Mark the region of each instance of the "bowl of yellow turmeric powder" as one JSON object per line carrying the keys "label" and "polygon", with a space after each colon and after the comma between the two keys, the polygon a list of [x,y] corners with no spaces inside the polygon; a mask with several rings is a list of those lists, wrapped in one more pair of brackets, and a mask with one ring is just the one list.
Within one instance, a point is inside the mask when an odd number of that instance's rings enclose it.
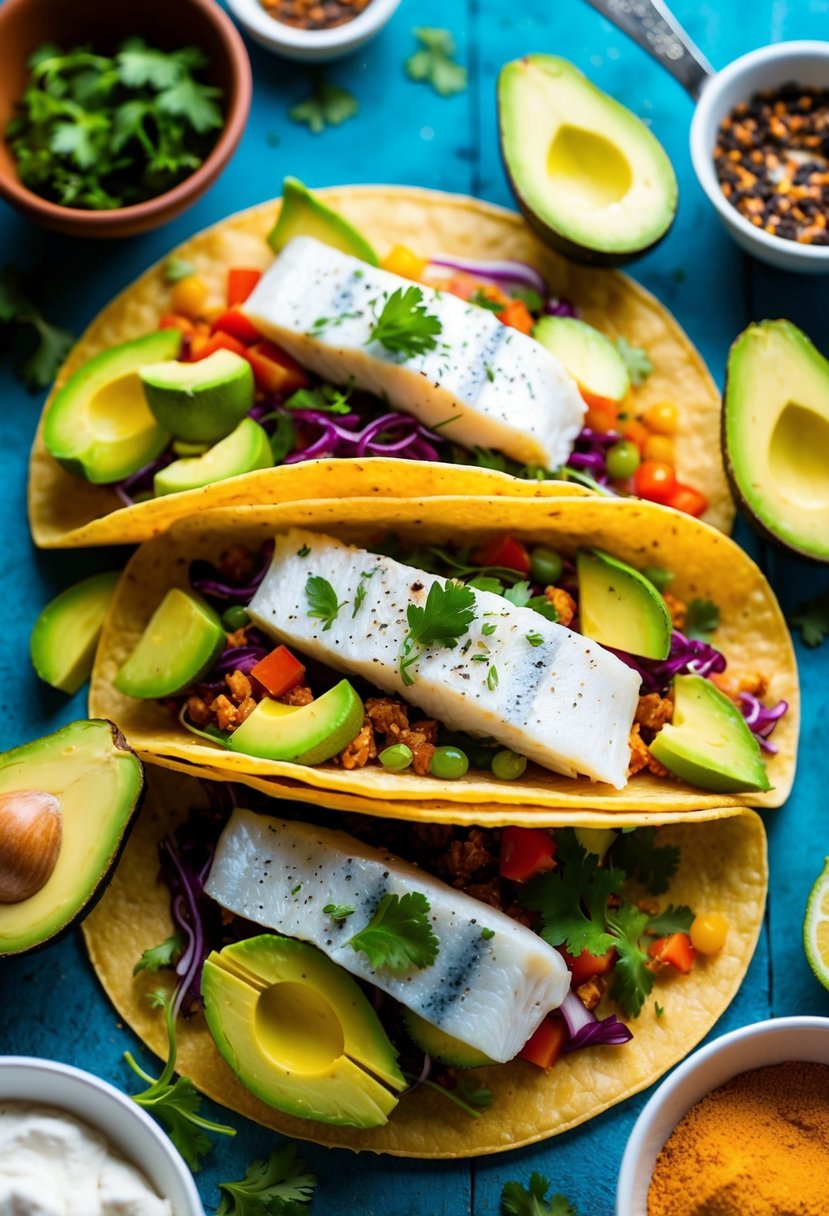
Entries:
{"label": "bowl of yellow turmeric powder", "polygon": [[623,1157],[617,1190],[616,1216],[699,1216],[703,1213],[719,1216],[778,1216],[783,1212],[797,1212],[799,1216],[824,1216],[829,1210],[829,1018],[799,1016],[772,1020],[744,1027],[721,1037],[693,1054],[661,1083],[638,1117]]}

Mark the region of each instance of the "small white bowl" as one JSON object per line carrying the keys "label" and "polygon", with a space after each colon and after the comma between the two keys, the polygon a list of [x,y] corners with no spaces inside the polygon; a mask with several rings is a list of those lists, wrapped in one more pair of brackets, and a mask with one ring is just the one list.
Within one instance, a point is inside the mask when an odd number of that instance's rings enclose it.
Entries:
{"label": "small white bowl", "polygon": [[773,89],[793,80],[805,87],[829,88],[829,41],[794,41],[762,47],[737,59],[705,82],[692,120],[690,136],[691,157],[698,180],[728,231],[741,247],[759,259],[780,269],[810,273],[829,273],[829,246],[812,246],[773,236],[750,223],[723,195],[715,170],[713,152],[720,123],[740,101],[748,101],[755,93]]}
{"label": "small white bowl", "polygon": [[141,1170],[160,1196],[170,1201],[174,1216],[206,1216],[192,1176],[186,1164],[167,1136],[153,1120],[125,1094],[92,1074],[58,1062],[27,1057],[0,1056],[0,1101],[17,1101],[64,1110],[104,1134],[115,1150]]}
{"label": "small white bowl", "polygon": [[321,62],[336,59],[355,51],[376,35],[390,19],[402,0],[371,0],[362,13],[341,25],[326,30],[307,30],[296,28],[269,15],[259,0],[228,0],[228,6],[235,18],[260,45],[275,53],[294,60]]}
{"label": "small white bowl", "polygon": [[694,1104],[737,1074],[756,1068],[792,1060],[829,1063],[829,1018],[798,1016],[770,1020],[743,1027],[723,1036],[694,1053],[662,1082],[642,1111],[632,1131],[622,1161],[617,1189],[616,1216],[646,1216],[648,1190],[658,1155],[677,1124]]}

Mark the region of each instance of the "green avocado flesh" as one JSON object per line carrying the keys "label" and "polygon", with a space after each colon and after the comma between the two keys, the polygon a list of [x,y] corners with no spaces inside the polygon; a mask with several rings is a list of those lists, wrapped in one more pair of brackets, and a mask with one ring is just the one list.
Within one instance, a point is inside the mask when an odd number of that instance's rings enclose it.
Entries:
{"label": "green avocado flesh", "polygon": [[56,864],[44,885],[31,896],[16,903],[0,903],[0,956],[21,953],[46,943],[80,919],[92,908],[118,858],[139,804],[143,788],[143,768],[114,724],[104,719],[72,722],[55,733],[0,755],[0,798],[17,791],[37,791],[50,794],[59,801],[62,833]]}
{"label": "green avocado flesh", "polygon": [[732,792],[771,789],[759,746],[738,707],[708,680],[702,677],[685,675],[674,678],[674,718],[657,733],[649,748],[655,758],[678,777],[700,788],[720,792]]}
{"label": "green avocado flesh", "polygon": [[289,177],[284,180],[282,205],[277,221],[267,240],[277,254],[294,238],[300,236],[309,236],[375,266],[380,264],[377,253],[357,229],[313,194],[297,178]]}
{"label": "green avocado flesh", "polygon": [[193,363],[167,361],[143,367],[139,373],[148,405],[160,426],[180,440],[199,443],[214,443],[228,435],[248,413],[254,401],[254,380],[252,368],[248,360],[229,350],[217,350],[204,359]]}
{"label": "green avocado flesh", "polygon": [[108,484],[125,478],[156,458],[168,444],[170,436],[158,423],[148,407],[138,372],[146,365],[177,358],[183,337],[177,329],[164,329],[107,349],[83,364],[58,391],[48,408],[44,423],[43,438],[47,450],[70,473],[96,484]]}
{"label": "green avocado flesh", "polygon": [[623,262],[653,246],[666,233],[673,220],[677,203],[677,184],[671,163],[657,139],[633,113],[595,86],[569,62],[556,56],[530,55],[507,64],[500,73],[498,88],[499,123],[502,153],[510,183],[519,206],[531,226],[553,247],[578,261],[606,264]]}
{"label": "green avocado flesh", "polygon": [[154,488],[156,496],[196,489],[242,474],[273,466],[273,455],[267,432],[251,418],[244,418],[229,435],[207,450],[203,455],[179,459],[159,471],[154,478]]}
{"label": "green avocado flesh", "polygon": [[414,1042],[425,1052],[434,1059],[452,1066],[463,1068],[476,1068],[496,1063],[477,1049],[458,1040],[432,1024],[410,1009],[403,1009],[403,1019],[406,1030]]}
{"label": "green avocado flesh", "polygon": [[66,589],[46,606],[37,618],[30,640],[30,657],[39,678],[56,689],[73,695],[89,679],[103,622],[119,578],[119,572],[109,572],[90,577]]}
{"label": "green avocado flesh", "polygon": [[603,645],[647,658],[666,659],[670,654],[672,623],[665,601],[651,582],[643,575],[615,557],[596,549],[581,549],[577,555],[577,571],[579,590],[579,628],[581,633]]}
{"label": "green avocado flesh", "polygon": [[187,688],[208,671],[225,647],[226,635],[218,615],[206,604],[195,596],[178,588],[169,590],[151,618],[137,645],[115,676],[114,686],[125,695],[142,699],[155,699],[174,695]]}
{"label": "green avocado flesh", "polygon": [[201,987],[207,1024],[218,1049],[241,1083],[265,1103],[290,1115],[342,1126],[373,1127],[385,1124],[406,1084],[394,1049],[370,1003],[354,979],[312,945],[275,935],[260,935],[212,952],[204,964]]}
{"label": "green avocado flesh", "polygon": [[532,336],[554,355],[576,381],[580,389],[594,396],[621,403],[630,388],[630,376],[624,361],[609,339],[594,327],[576,318],[544,316],[536,323]]}
{"label": "green avocado flesh", "polygon": [[728,358],[722,429],[725,466],[736,498],[756,526],[783,546],[819,561],[829,562],[829,362],[797,327],[784,319],[751,325],[735,340]]}
{"label": "green avocado flesh", "polygon": [[364,719],[364,706],[348,680],[343,680],[310,704],[300,707],[288,706],[269,698],[262,700],[243,723],[228,737],[227,744],[230,750],[267,759],[287,761],[311,766],[322,763],[336,755],[361,731]]}

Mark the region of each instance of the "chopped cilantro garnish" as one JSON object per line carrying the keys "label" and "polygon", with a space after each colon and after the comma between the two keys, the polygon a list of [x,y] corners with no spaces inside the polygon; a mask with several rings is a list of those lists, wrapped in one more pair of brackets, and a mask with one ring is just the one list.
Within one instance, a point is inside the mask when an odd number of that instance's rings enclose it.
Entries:
{"label": "chopped cilantro garnish", "polygon": [[303,558],[309,555],[311,551],[310,547],[306,544],[303,544],[297,552],[297,556]]}
{"label": "chopped cilantro garnish", "polygon": [[185,936],[181,931],[170,936],[163,942],[144,951],[133,969],[133,975],[137,975],[143,970],[155,972],[162,968],[173,966],[180,956],[185,944]]}
{"label": "chopped cilantro garnish", "polygon": [[484,1109],[489,1108],[493,1102],[493,1094],[492,1090],[481,1084],[473,1077],[468,1072],[461,1076],[459,1089],[464,1099],[473,1106]]}
{"label": "chopped cilantro garnish", "polygon": [[687,606],[685,630],[686,636],[693,640],[708,641],[719,624],[719,610],[717,605],[710,601],[694,597]]}
{"label": "chopped cilantro garnish", "polygon": [[300,891],[302,887],[302,883],[298,883],[291,891],[291,895],[296,895]]}
{"label": "chopped cilantro garnish", "polygon": [[503,312],[504,304],[488,297],[482,289],[477,289],[469,298],[469,303],[488,311],[495,313]]}
{"label": "chopped cilantro garnish", "polygon": [[536,631],[531,631],[525,635],[527,642],[533,647],[537,647],[543,645],[544,641],[544,637]]}
{"label": "chopped cilantro garnish", "polygon": [[453,60],[456,48],[454,38],[448,29],[419,27],[412,30],[421,48],[405,61],[405,70],[411,80],[430,84],[439,95],[445,97],[465,91],[468,81],[467,69]]}
{"label": "chopped cilantro garnish", "polygon": [[345,605],[347,601],[338,602],[336,593],[330,582],[321,576],[309,576],[305,588],[309,609],[308,615],[324,622],[323,631],[330,629],[333,622],[336,618],[340,608]]}
{"label": "chopped cilantro garnish", "polygon": [[481,935],[480,935],[483,940],[488,940],[492,939],[495,935],[495,931],[484,926],[481,930]]}
{"label": "chopped cilantro garnish", "polygon": [[669,904],[663,911],[648,921],[645,932],[656,937],[663,937],[675,933],[689,933],[694,917],[693,911],[688,906],[676,906]]}
{"label": "chopped cilantro garnish", "polygon": [[196,268],[192,263],[180,257],[173,255],[164,263],[163,272],[164,281],[169,284],[174,284],[196,273]]}
{"label": "chopped cilantro garnish", "polygon": [[316,319],[312,324],[310,332],[313,335],[317,335],[327,328],[339,326],[347,320],[359,318],[363,315],[361,311],[358,310],[354,311],[348,311],[340,313],[333,317],[323,316]]}
{"label": "chopped cilantro garnish", "polygon": [[361,576],[360,581],[356,590],[352,615],[352,619],[356,616],[364,601],[367,593],[367,582],[377,571],[380,567],[376,567],[371,570],[361,572]]}
{"label": "chopped cilantro garnish", "polygon": [[531,599],[530,588],[530,584],[526,580],[522,580],[502,592],[504,598],[517,607],[523,607],[528,605]]}
{"label": "chopped cilantro garnish", "polygon": [[639,944],[648,924],[649,915],[630,904],[624,903],[618,907],[606,912],[606,922],[613,935],[617,958],[613,969],[610,995],[629,1016],[637,1017],[645,1000],[653,988],[655,974],[648,967],[649,957]]}
{"label": "chopped cilantro garnish", "polygon": [[533,1173],[526,1188],[517,1182],[508,1182],[503,1186],[501,1196],[501,1216],[577,1216],[576,1210],[562,1194],[554,1194],[548,1198],[547,1193],[551,1185],[550,1180],[538,1173]]}
{"label": "chopped cilantro garnish", "polygon": [[411,670],[416,663],[422,647],[437,646],[453,649],[458,639],[466,633],[475,615],[475,595],[470,588],[456,582],[448,581],[442,585],[438,582],[433,583],[429,590],[425,606],[409,604],[407,608],[407,618],[409,630],[400,647],[400,670],[404,685],[411,685],[415,678]]}
{"label": "chopped cilantro garnish", "polygon": [[348,401],[351,390],[351,384],[342,391],[329,384],[323,384],[316,388],[306,388],[295,391],[284,403],[285,408],[294,409],[311,410],[330,413],[336,415],[344,415],[349,413],[350,408]]}
{"label": "chopped cilantro garnish", "polygon": [[612,859],[614,864],[624,869],[630,878],[636,878],[653,896],[665,893],[679,863],[679,848],[671,845],[660,846],[655,844],[657,829],[653,827],[644,827],[622,832],[612,846]]}
{"label": "chopped cilantro garnish", "polygon": [[375,318],[369,334],[369,341],[377,341],[389,351],[410,358],[434,350],[437,346],[437,337],[442,331],[443,327],[439,318],[429,313],[423,302],[423,291],[415,285],[405,288],[400,288],[385,298],[382,309]]}
{"label": "chopped cilantro garnish", "polygon": [[820,645],[829,634],[829,587],[815,597],[798,605],[790,616],[790,622],[794,627],[799,628],[804,645],[810,648],[814,648]]}
{"label": "chopped cilantro garnish", "polygon": [[664,1015],[664,1007],[656,1001],[654,1004],[654,1010],[657,1017],[660,1018]]}
{"label": "chopped cilantro garnish", "polygon": [[307,98],[296,104],[289,110],[288,115],[293,122],[307,126],[312,134],[320,134],[329,126],[338,126],[356,115],[359,109],[359,104],[355,96],[345,88],[320,80]]}
{"label": "chopped cilantro garnish", "polygon": [[348,944],[356,951],[366,954],[373,970],[384,968],[396,973],[403,973],[413,967],[421,970],[435,962],[439,951],[439,942],[433,931],[429,917],[430,905],[425,895],[415,891],[400,896],[390,893],[384,895],[369,923],[349,940]]}
{"label": "chopped cilantro garnish", "polygon": [[543,302],[541,295],[534,288],[522,288],[516,287],[511,290],[511,294],[512,298],[517,299],[523,302],[531,313],[537,313],[541,310]]}
{"label": "chopped cilantro garnish", "polygon": [[323,906],[323,913],[331,916],[333,920],[343,921],[348,917],[354,914],[356,910],[352,905],[339,905],[330,903]]}
{"label": "chopped cilantro garnish", "polygon": [[615,944],[615,939],[606,929],[606,915],[609,896],[619,894],[625,879],[625,873],[618,869],[600,869],[594,855],[584,853],[572,830],[566,829],[557,834],[557,857],[559,864],[555,870],[530,880],[523,889],[520,900],[526,907],[541,913],[540,935],[552,946],[564,945],[570,954],[577,956],[585,950],[596,957],[602,955]]}
{"label": "chopped cilantro garnish", "polygon": [[490,636],[495,633],[497,626],[495,623],[487,622],[482,625],[482,634],[485,636]]}
{"label": "chopped cilantro garnish", "polygon": [[487,686],[490,691],[494,691],[498,687],[499,679],[497,668],[494,664],[489,667],[489,670],[487,676]]}
{"label": "chopped cilantro garnish", "polygon": [[316,1177],[308,1171],[306,1164],[298,1154],[294,1145],[287,1144],[271,1153],[267,1161],[260,1159],[253,1162],[246,1170],[244,1179],[218,1184],[223,1194],[216,1216],[305,1216],[309,1211],[316,1184]]}
{"label": "chopped cilantro garnish", "polygon": [[614,346],[626,365],[630,378],[633,387],[638,387],[649,377],[653,370],[653,366],[646,351],[642,348],[630,344],[625,338],[620,336],[615,339]]}

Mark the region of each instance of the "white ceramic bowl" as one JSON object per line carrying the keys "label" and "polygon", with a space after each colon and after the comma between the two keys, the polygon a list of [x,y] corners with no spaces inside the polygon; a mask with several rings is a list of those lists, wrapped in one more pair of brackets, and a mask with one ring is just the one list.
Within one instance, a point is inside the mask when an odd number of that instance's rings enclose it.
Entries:
{"label": "white ceramic bowl", "polygon": [[343,24],[326,30],[307,30],[299,29],[271,17],[258,0],[228,0],[228,6],[234,17],[258,43],[270,51],[291,59],[318,62],[332,60],[346,55],[356,50],[375,36],[390,19],[402,0],[372,0],[360,15]]}
{"label": "white ceramic bowl", "polygon": [[675,1126],[694,1104],[737,1074],[759,1067],[795,1060],[829,1063],[829,1018],[799,1016],[769,1020],[744,1027],[723,1036],[694,1053],[662,1082],[642,1111],[634,1127],[623,1156],[617,1189],[616,1216],[646,1216],[648,1191],[656,1159]]}
{"label": "white ceramic bowl", "polygon": [[102,1132],[115,1149],[142,1171],[161,1197],[169,1199],[175,1216],[205,1216],[196,1186],[188,1167],[167,1136],[150,1116],[119,1090],[91,1074],[61,1063],[29,1057],[0,1056],[0,1100],[19,1101],[62,1109]]}
{"label": "white ceramic bowl", "polygon": [[755,92],[769,90],[793,80],[804,86],[829,88],[829,41],[794,41],[764,47],[742,56],[714,75],[704,85],[692,121],[690,139],[692,162],[701,185],[726,228],[741,247],[759,259],[780,269],[810,273],[829,273],[829,246],[812,246],[772,236],[753,225],[733,207],[723,195],[717,178],[712,155],[720,123],[740,101],[748,101]]}

